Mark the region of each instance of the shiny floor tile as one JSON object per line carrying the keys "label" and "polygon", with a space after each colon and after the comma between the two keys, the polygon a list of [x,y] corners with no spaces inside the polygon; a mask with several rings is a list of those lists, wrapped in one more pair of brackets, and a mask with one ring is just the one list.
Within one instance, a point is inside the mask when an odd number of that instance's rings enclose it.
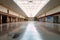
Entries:
{"label": "shiny floor tile", "polygon": [[[29,22],[16,23],[14,25],[12,24],[11,22],[11,24],[12,26],[9,26],[12,27],[15,25],[18,27],[12,31],[10,31],[4,35],[2,36],[0,36],[0,40],[60,40],[60,35],[54,32],[53,33],[54,29],[56,31],[54,28],[55,26],[59,27],[59,28],[58,32],[60,30],[60,24],[50,23],[43,22],[31,21],[27,21]],[[13,37],[14,37],[14,38],[13,39]]]}

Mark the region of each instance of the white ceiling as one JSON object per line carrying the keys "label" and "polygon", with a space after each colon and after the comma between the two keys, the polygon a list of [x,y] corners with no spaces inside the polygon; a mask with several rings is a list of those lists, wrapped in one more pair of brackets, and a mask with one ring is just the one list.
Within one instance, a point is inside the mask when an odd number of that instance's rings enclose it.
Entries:
{"label": "white ceiling", "polygon": [[[12,0],[0,0],[0,4],[1,3],[11,9],[17,12],[21,15],[27,17],[27,16],[16,3]],[[37,17],[41,14],[46,12],[51,9],[60,4],[60,0],[50,0],[50,2],[45,6],[43,6],[45,7],[41,9],[43,10],[40,10],[38,14],[35,16]],[[25,1],[27,0],[23,0]]]}
{"label": "white ceiling", "polygon": [[35,17],[36,14],[49,2],[49,0],[13,0],[25,13],[28,17]]}

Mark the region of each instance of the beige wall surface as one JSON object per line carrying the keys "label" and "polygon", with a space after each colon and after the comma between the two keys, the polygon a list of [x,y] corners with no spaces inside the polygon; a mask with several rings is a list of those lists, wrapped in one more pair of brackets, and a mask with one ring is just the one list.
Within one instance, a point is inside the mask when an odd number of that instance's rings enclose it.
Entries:
{"label": "beige wall surface", "polygon": [[26,18],[22,16],[15,12],[11,10],[9,10],[9,13],[16,16],[23,18]]}
{"label": "beige wall surface", "polygon": [[46,15],[50,15],[55,13],[60,12],[60,6],[57,6],[57,7],[47,12]]}
{"label": "beige wall surface", "polygon": [[28,17],[28,21],[34,21],[34,18],[32,17]]}
{"label": "beige wall surface", "polygon": [[51,10],[39,16],[38,18],[45,16],[46,13],[46,16],[49,15],[59,12],[60,12],[60,6],[56,6],[58,7],[54,8]]}
{"label": "beige wall surface", "polygon": [[7,8],[4,7],[0,5],[0,11],[7,13]]}
{"label": "beige wall surface", "polygon": [[[11,14],[17,16],[21,18],[25,18],[26,17],[22,16],[15,12],[9,9],[9,14]],[[3,13],[7,13],[8,8],[7,8],[2,5],[0,5],[0,11],[5,12]]]}

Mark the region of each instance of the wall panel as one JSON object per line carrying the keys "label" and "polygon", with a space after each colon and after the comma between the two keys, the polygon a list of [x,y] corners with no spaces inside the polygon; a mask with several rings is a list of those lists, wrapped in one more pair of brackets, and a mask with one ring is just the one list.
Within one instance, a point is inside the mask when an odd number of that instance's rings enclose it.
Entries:
{"label": "wall panel", "polygon": [[7,13],[7,8],[4,7],[0,5],[0,11]]}

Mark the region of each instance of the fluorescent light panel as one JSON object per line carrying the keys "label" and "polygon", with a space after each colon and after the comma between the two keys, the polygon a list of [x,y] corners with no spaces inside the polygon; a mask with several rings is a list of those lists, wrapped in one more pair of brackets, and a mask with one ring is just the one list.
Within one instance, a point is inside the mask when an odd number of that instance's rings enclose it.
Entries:
{"label": "fluorescent light panel", "polygon": [[[14,1],[25,13],[28,17],[35,17],[35,16],[46,4],[50,1],[48,0],[14,0]],[[33,1],[31,2],[28,1]]]}

